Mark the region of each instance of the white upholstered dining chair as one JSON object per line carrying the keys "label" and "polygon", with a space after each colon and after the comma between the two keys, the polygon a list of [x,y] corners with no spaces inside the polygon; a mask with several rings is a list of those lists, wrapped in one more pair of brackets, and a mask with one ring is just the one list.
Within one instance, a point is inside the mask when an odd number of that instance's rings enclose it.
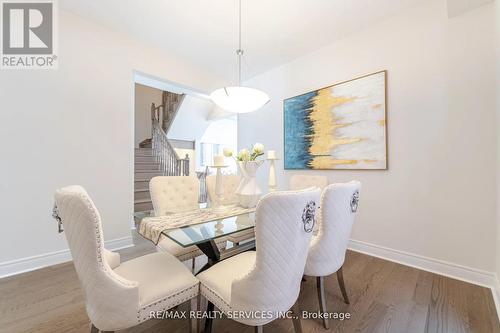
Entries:
{"label": "white upholstered dining chair", "polygon": [[[328,177],[323,176],[309,175],[301,174],[297,174],[291,176],[289,180],[289,190],[301,190],[309,188],[316,187],[323,191],[326,186],[328,186],[329,182]],[[318,230],[318,224],[316,224],[314,228],[314,234],[316,234]],[[320,214],[321,207],[319,207],[318,214]]]}
{"label": "white upholstered dining chair", "polygon": [[[292,308],[297,313],[296,301],[299,295],[301,282],[315,218],[315,209],[319,203],[320,193],[319,189],[309,189],[304,191],[274,192],[263,197],[257,205],[255,230],[256,238],[256,251],[245,252],[220,262],[198,275],[201,284],[200,289],[201,294],[209,301],[208,311],[212,310],[214,305],[223,312],[236,311],[265,311],[270,316],[241,317],[233,319],[244,324],[256,327],[256,331],[262,332],[262,326],[276,319],[278,313],[287,311]],[[295,319],[294,324],[296,332],[301,332],[300,319]],[[210,332],[211,321],[206,322],[206,331]]]}
{"label": "white upholstered dining chair", "polygon": [[108,251],[103,247],[103,236],[100,215],[86,191],[80,186],[71,186],[57,190],[55,196],[54,217],[63,225],[77,274],[84,291],[87,313],[92,323],[91,332],[120,330],[134,326],[150,318],[150,312],[166,310],[192,299],[191,306],[196,306],[196,300],[199,293],[199,282],[183,264],[170,254],[166,253],[152,253],[120,264],[119,254]]}
{"label": "white upholstered dining chair", "polygon": [[[182,212],[199,209],[199,182],[196,176],[159,176],[151,179],[149,184],[151,197],[154,210],[155,216],[161,216],[169,214]],[[162,234],[157,245],[157,250],[170,253],[182,261],[193,259],[193,271],[195,266],[195,258],[204,254],[196,246],[192,246],[184,248]],[[221,240],[216,243],[221,248],[225,247],[225,240]]]}
{"label": "white upholstered dining chair", "polygon": [[[336,272],[341,292],[343,296],[345,303],[349,304],[349,300],[345,286],[342,269],[351,232],[358,206],[359,195],[362,184],[358,181],[352,181],[348,183],[332,184],[326,187],[321,196],[321,210],[318,218],[319,230],[317,235],[313,236],[310,246],[304,273],[305,275],[317,277],[318,298],[321,312],[326,313],[326,302],[324,286],[324,277],[328,276]],[[329,328],[328,318],[325,316],[323,323],[325,328]]]}
{"label": "white upholstered dining chair", "polygon": [[328,177],[311,175],[298,174],[296,175],[292,175],[289,181],[289,190],[300,190],[312,187],[317,187],[323,190],[329,183]]}
{"label": "white upholstered dining chair", "polygon": [[[168,214],[200,209],[198,201],[199,195],[199,184],[198,179],[194,176],[159,176],[151,179],[149,185],[151,198],[155,216],[163,216]],[[179,245],[164,235],[161,235],[157,245],[157,250],[170,253],[182,261],[193,259],[193,268],[195,264],[195,258],[203,254],[196,246],[193,246],[185,248]]]}
{"label": "white upholstered dining chair", "polygon": [[[224,175],[222,179],[223,195],[222,205],[235,205],[239,203],[239,198],[237,194],[236,195],[236,190],[241,180],[241,177],[237,175]],[[225,238],[237,246],[241,242],[242,242],[255,238],[254,229],[250,229],[245,231],[237,232]],[[206,177],[207,190],[210,206],[213,206],[217,204],[216,185],[216,175],[211,175]]]}

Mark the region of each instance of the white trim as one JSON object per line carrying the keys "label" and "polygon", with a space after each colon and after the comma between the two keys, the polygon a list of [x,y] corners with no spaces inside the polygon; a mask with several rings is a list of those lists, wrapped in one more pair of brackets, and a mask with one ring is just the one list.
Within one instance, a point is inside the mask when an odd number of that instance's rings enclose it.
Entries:
{"label": "white trim", "polygon": [[175,93],[180,94],[184,94],[208,100],[211,100],[208,94],[195,88],[191,87],[171,81],[149,74],[136,70],[134,70],[134,83],[138,83],[144,85],[158,89]]}
{"label": "white trim", "polygon": [[[72,260],[69,249],[62,250],[39,255],[22,258],[0,263],[0,278],[3,278],[38,269],[70,261]],[[134,245],[132,236],[106,241],[105,242],[105,248],[112,250],[118,250],[130,247]]]}
{"label": "white trim", "polygon": [[404,265],[445,276],[477,285],[489,288],[491,289],[493,298],[496,306],[497,314],[500,320],[500,282],[495,273],[468,267],[441,260],[414,254],[385,247],[357,240],[351,239],[348,246],[350,250]]}
{"label": "white trim", "polygon": [[496,281],[495,273],[468,267],[432,258],[414,254],[381,246],[360,241],[351,239],[349,245],[349,249],[369,255],[423,270],[460,280],[474,284],[491,288],[495,285]]}
{"label": "white trim", "polygon": [[492,290],[493,298],[496,306],[497,314],[500,321],[500,277],[499,277],[495,274],[496,281],[495,286],[491,288]]}
{"label": "white trim", "polygon": [[105,248],[110,250],[112,251],[116,251],[134,246],[133,237],[131,236],[121,238],[107,241],[104,242],[104,244]]}

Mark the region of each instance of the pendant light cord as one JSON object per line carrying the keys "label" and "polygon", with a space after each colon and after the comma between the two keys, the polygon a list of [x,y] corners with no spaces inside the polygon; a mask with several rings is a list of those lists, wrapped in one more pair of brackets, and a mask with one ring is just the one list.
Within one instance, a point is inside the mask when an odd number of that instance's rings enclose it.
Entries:
{"label": "pendant light cord", "polygon": [[241,39],[242,41],[242,11],[241,0],[239,0],[239,41],[237,53],[238,57],[238,86],[241,86],[241,76],[242,78],[241,71],[242,71],[241,66],[242,68],[241,60],[243,53]]}

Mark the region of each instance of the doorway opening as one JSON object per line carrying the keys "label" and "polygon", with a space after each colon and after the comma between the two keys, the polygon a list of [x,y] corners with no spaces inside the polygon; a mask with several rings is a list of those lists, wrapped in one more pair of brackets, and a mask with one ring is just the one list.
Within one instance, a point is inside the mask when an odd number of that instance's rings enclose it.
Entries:
{"label": "doorway opening", "polygon": [[[135,75],[134,91],[134,219],[136,224],[143,218],[154,214],[149,188],[149,181],[156,176],[197,176],[200,182],[200,204],[205,204],[207,199],[206,188],[204,183],[206,176],[213,171],[208,167],[213,164],[213,156],[221,154],[224,148],[231,148],[234,152],[237,147],[237,116],[218,109],[206,95],[196,90],[148,75],[140,73]],[[236,164],[231,162],[225,173],[236,173]]]}

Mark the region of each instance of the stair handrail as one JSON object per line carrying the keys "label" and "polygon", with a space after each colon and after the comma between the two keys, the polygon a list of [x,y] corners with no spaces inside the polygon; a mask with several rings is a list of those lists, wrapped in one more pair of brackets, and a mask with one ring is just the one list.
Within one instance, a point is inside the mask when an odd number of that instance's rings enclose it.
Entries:
{"label": "stair handrail", "polygon": [[[168,133],[179,110],[185,97],[185,94],[168,94],[165,92],[163,92],[162,100],[163,110],[163,115],[168,118],[166,122],[162,127],[165,133]],[[174,102],[175,108],[170,110],[166,110],[167,105],[167,101]],[[171,105],[171,103],[168,104]]]}
{"label": "stair handrail", "polygon": [[151,107],[152,129],[152,147],[153,153],[162,171],[165,176],[189,176],[189,155],[186,154],[185,158],[180,158],[168,139],[167,135],[160,123],[160,115],[166,116],[165,107],[165,102],[157,106],[153,102]]}

